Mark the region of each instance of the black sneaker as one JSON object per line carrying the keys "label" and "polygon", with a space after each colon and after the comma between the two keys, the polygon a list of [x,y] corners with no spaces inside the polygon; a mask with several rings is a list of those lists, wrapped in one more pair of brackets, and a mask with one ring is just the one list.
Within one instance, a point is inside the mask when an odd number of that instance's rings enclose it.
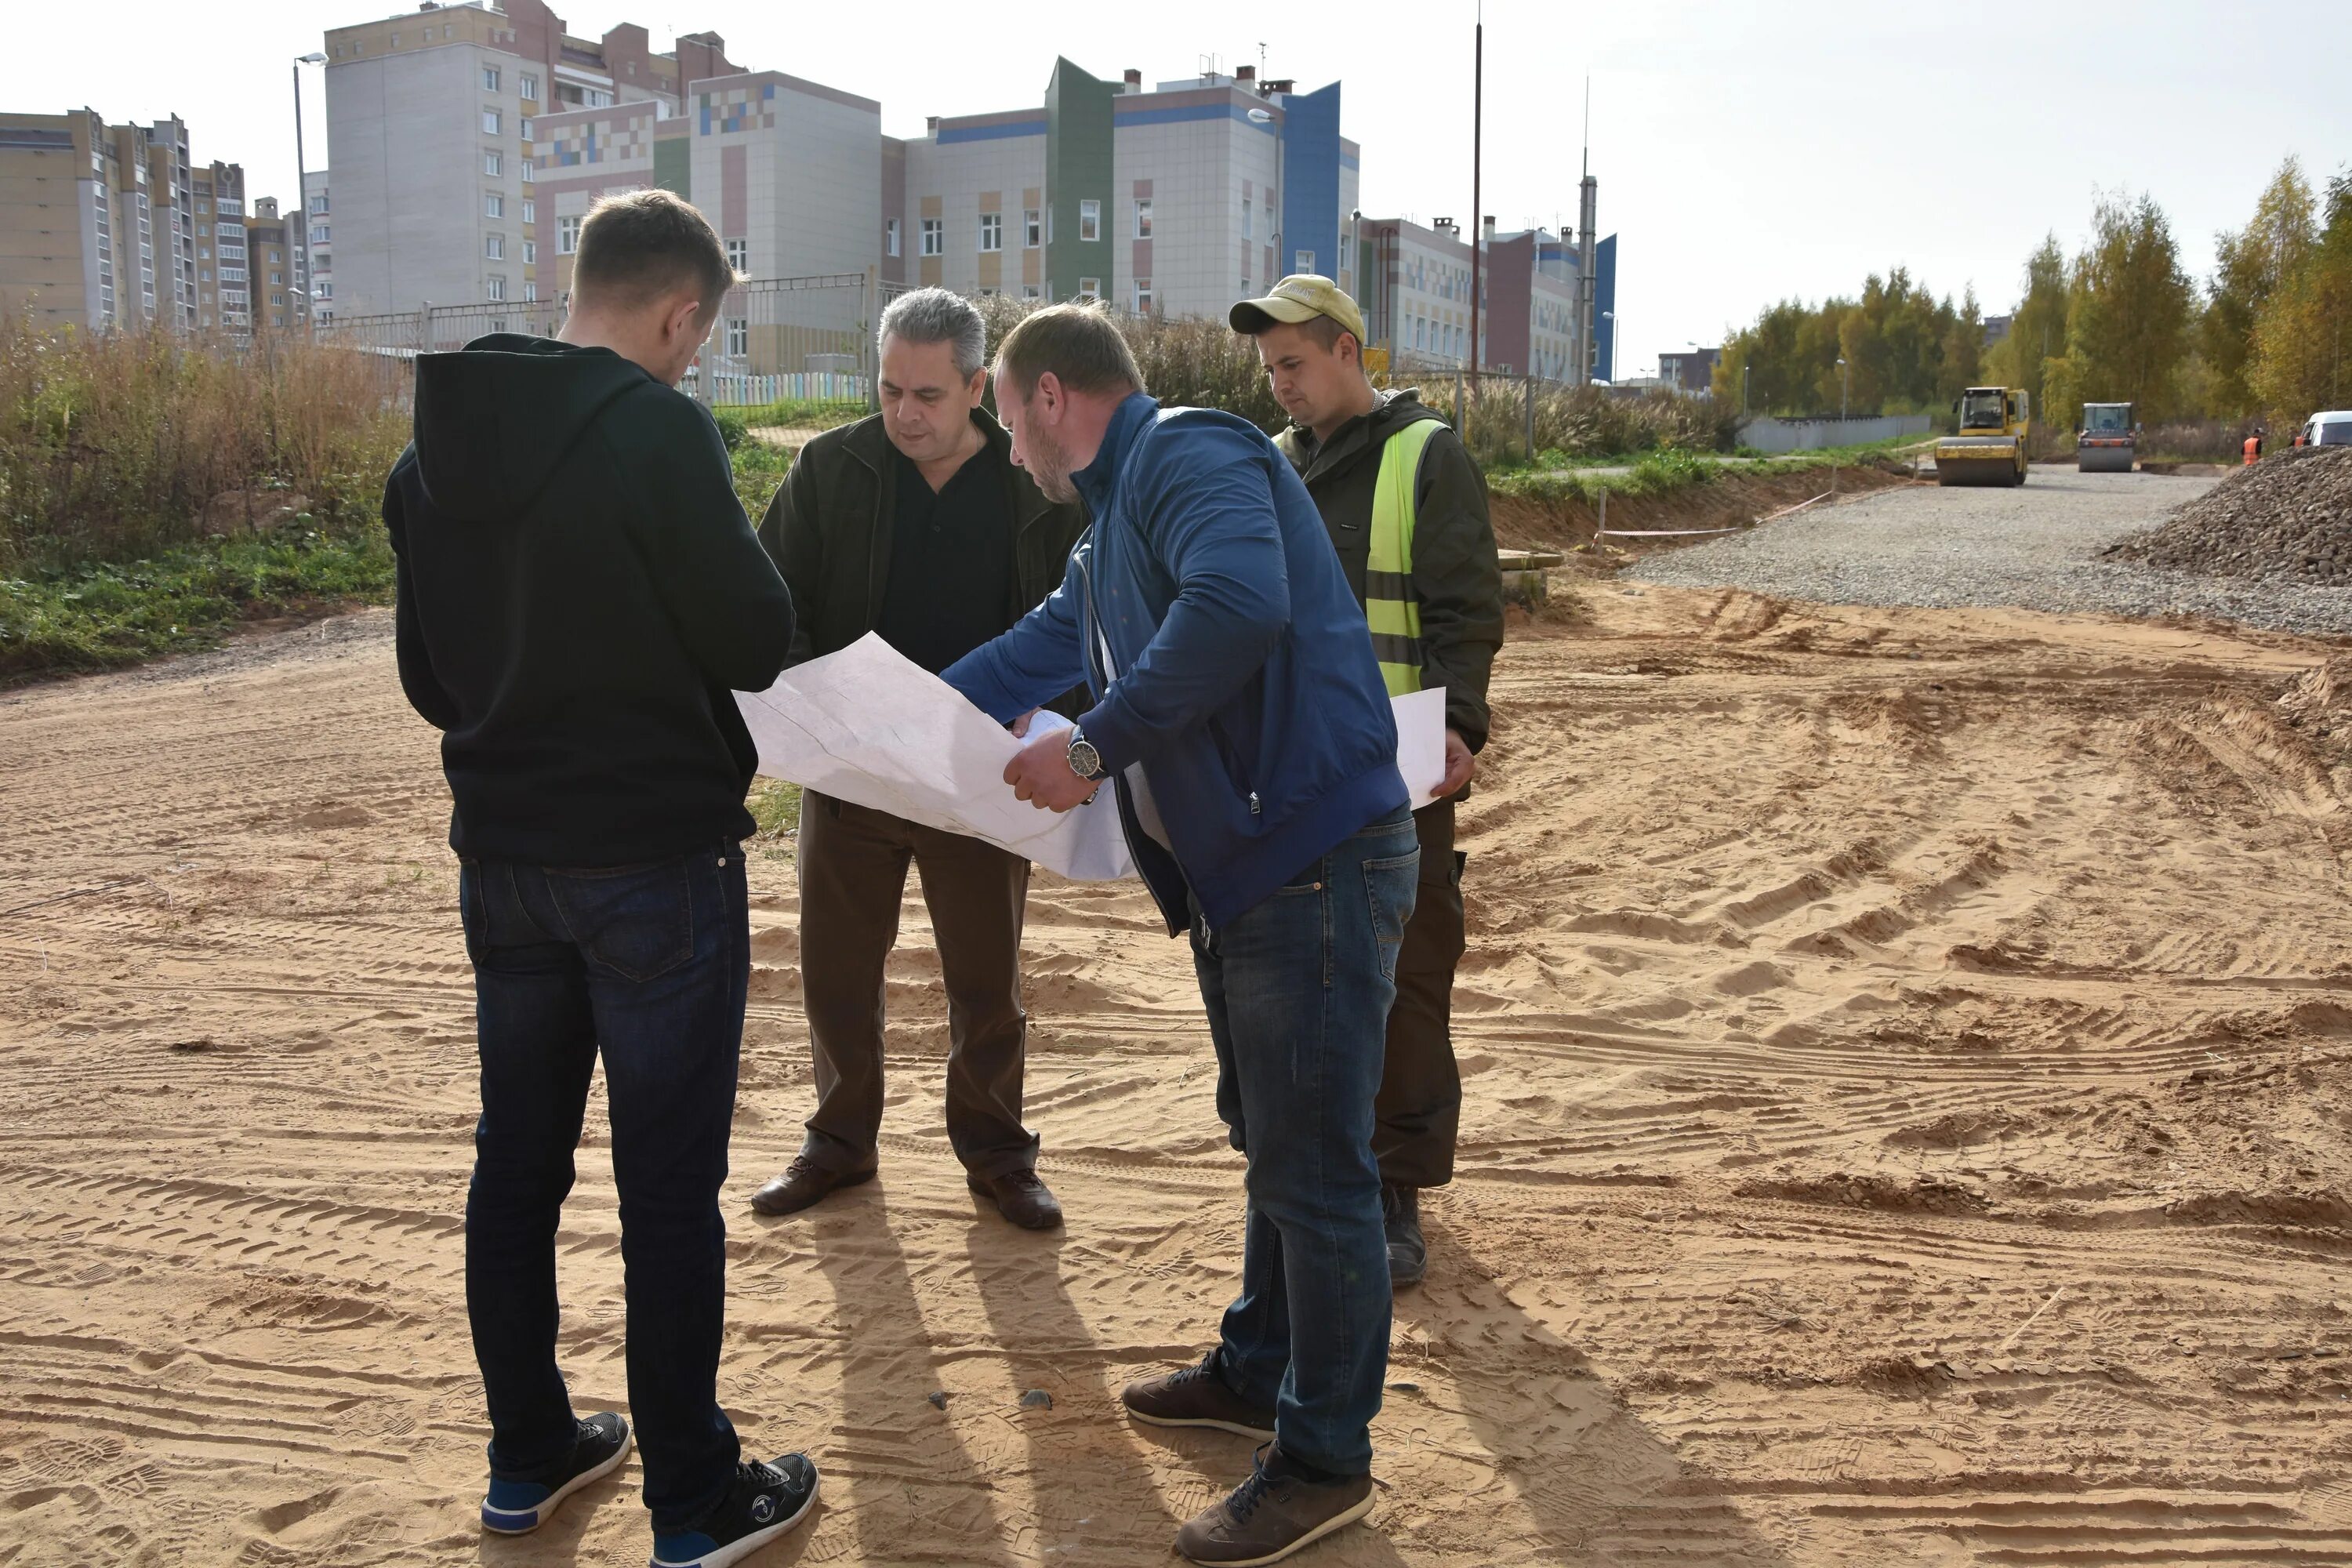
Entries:
{"label": "black sneaker", "polygon": [[615,1413],[603,1413],[577,1422],[574,1446],[570,1455],[558,1463],[530,1473],[502,1473],[495,1469],[479,1512],[484,1529],[500,1534],[530,1533],[547,1521],[568,1495],[615,1470],[625,1460],[631,1436],[626,1420]]}
{"label": "black sneaker", "polygon": [[723,1568],[738,1563],[799,1524],[815,1503],[819,1488],[819,1471],[804,1455],[792,1452],[769,1464],[741,1462],[727,1497],[694,1528],[656,1534],[650,1568]]}
{"label": "black sneaker", "polygon": [[1381,1194],[1386,1244],[1392,1289],[1402,1289],[1419,1284],[1425,1275],[1427,1254],[1418,1215],[1417,1189],[1408,1186],[1383,1184]]}

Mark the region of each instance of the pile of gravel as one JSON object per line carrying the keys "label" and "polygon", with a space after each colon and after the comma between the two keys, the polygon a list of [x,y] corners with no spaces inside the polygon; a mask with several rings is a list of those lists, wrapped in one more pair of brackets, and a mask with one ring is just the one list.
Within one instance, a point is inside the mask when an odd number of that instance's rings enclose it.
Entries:
{"label": "pile of gravel", "polygon": [[2352,585],[2352,447],[2333,446],[2282,452],[2240,471],[2179,509],[2162,526],[2111,546],[2104,554],[2168,569],[2222,576],[2336,586]]}

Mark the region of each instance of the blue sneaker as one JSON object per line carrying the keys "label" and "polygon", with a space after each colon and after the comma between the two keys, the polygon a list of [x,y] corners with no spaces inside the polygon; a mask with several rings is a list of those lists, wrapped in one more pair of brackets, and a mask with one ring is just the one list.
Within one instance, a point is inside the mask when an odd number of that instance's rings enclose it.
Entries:
{"label": "blue sneaker", "polygon": [[495,1469],[479,1514],[485,1530],[500,1534],[528,1534],[547,1521],[568,1495],[614,1471],[625,1460],[631,1436],[627,1422],[616,1413],[603,1413],[577,1423],[574,1448],[565,1458],[533,1474],[502,1474]]}
{"label": "blue sneaker", "polygon": [[729,1495],[694,1529],[657,1533],[650,1568],[729,1568],[792,1529],[804,1519],[817,1500],[819,1471],[804,1455],[792,1452],[769,1464],[740,1463]]}

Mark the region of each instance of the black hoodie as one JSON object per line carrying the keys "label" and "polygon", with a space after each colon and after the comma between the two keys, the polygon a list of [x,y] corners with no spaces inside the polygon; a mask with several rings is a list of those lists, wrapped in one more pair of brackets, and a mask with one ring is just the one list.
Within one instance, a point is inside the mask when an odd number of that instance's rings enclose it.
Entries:
{"label": "black hoodie", "polygon": [[397,647],[403,688],[417,711],[438,729],[454,805],[450,845],[462,857],[564,867],[613,867],[670,858],[747,837],[754,826],[743,804],[757,756],[730,689],[764,689],[784,665],[794,632],[790,594],[750,527],[732,488],[729,458],[714,423],[701,407],[613,352],[507,333],[418,359],[414,440],[388,479],[383,510],[396,558]]}

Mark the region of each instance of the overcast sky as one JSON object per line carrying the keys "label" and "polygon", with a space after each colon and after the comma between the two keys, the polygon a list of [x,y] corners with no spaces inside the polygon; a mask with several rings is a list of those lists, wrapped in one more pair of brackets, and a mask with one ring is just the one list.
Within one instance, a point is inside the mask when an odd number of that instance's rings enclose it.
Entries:
{"label": "overcast sky", "polygon": [[[1591,152],[1603,232],[1620,235],[1621,374],[1650,369],[1659,350],[1712,343],[1773,299],[1856,290],[1866,274],[1903,265],[1941,292],[1974,285],[1988,311],[2008,308],[2027,251],[2049,229],[2074,247],[2099,189],[2151,192],[2167,209],[2192,273],[2209,268],[2214,231],[2241,225],[2280,158],[2298,153],[2315,182],[2352,162],[2352,6],[2340,0],[2199,5],[2173,0],[2019,7],[1678,0],[1487,0],[1484,205],[1507,227],[1574,220],[1583,79],[1591,77]],[[879,100],[887,133],[919,135],[925,117],[1037,104],[1057,51],[1099,77],[1138,67],[1150,83],[1194,74],[1212,52],[1224,69],[1256,61],[1307,89],[1343,80],[1343,132],[1361,143],[1367,216],[1470,216],[1473,0],[1301,5],[1181,0],[1174,5],[810,4],[810,0],[557,0],[571,31],[590,37],[624,19],[646,25],[661,48],[676,31],[719,30],[737,61],[803,76]],[[55,5],[13,8],[0,65],[0,109],[54,112],[88,104],[113,121],[185,116],[197,159],[242,162],[257,195],[292,192],[291,56],[319,48],[323,27],[394,14],[382,1],[254,0],[203,10],[132,0],[94,11]],[[328,162],[318,70],[306,67],[310,163]],[[1955,45],[1976,37],[1982,55],[1963,58]]]}

